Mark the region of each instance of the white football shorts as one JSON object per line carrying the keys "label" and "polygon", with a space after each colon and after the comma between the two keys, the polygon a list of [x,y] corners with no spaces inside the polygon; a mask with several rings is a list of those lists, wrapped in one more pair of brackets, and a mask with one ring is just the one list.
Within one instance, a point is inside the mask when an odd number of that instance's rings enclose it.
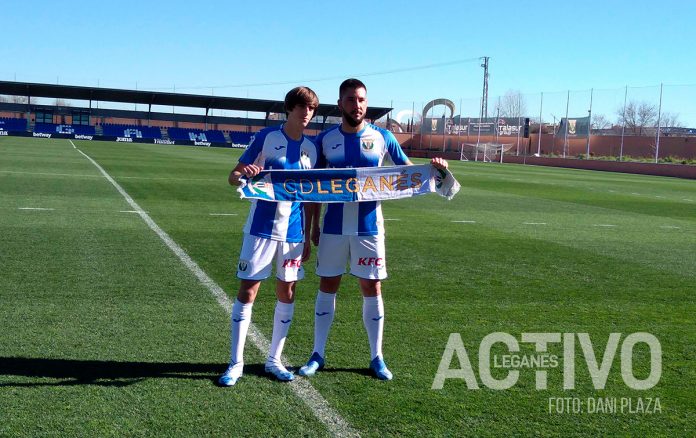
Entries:
{"label": "white football shorts", "polygon": [[237,268],[237,278],[248,280],[263,280],[271,276],[273,261],[275,260],[277,278],[282,281],[289,282],[300,280],[304,278],[304,271],[301,260],[304,243],[283,242],[261,237],[245,234]]}
{"label": "white football shorts", "polygon": [[362,236],[326,234],[322,233],[320,237],[317,255],[317,261],[316,274],[322,277],[333,277],[344,274],[346,270],[346,264],[350,262],[350,274],[363,279],[376,279],[381,280],[387,278],[386,263],[386,256],[384,236]]}

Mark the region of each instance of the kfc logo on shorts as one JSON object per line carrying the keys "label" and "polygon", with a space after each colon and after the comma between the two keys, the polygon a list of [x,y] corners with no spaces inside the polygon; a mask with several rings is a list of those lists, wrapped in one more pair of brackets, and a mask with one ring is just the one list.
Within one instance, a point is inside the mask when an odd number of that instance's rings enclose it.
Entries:
{"label": "kfc logo on shorts", "polygon": [[371,266],[382,267],[383,265],[383,258],[365,257],[360,257],[358,261],[358,265],[361,266]]}
{"label": "kfc logo on shorts", "polygon": [[238,264],[238,267],[239,271],[243,272],[247,270],[248,268],[248,262],[245,260],[240,260]]}
{"label": "kfc logo on shorts", "polygon": [[285,259],[282,266],[285,268],[297,268],[301,267],[301,259]]}

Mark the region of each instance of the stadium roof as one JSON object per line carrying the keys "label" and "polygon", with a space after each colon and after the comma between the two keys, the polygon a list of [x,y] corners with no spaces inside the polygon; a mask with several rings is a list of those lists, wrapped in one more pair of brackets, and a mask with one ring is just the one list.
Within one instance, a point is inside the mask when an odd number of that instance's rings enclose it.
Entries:
{"label": "stadium roof", "polygon": [[[79,100],[145,104],[150,105],[189,107],[209,109],[216,109],[257,112],[264,113],[283,113],[283,101],[202,95],[105,88],[4,81],[0,81],[0,94],[33,97],[69,99]],[[337,105],[320,104],[314,116],[333,117],[341,117]],[[392,108],[378,107],[369,107],[366,115],[367,119],[376,120],[387,114]]]}

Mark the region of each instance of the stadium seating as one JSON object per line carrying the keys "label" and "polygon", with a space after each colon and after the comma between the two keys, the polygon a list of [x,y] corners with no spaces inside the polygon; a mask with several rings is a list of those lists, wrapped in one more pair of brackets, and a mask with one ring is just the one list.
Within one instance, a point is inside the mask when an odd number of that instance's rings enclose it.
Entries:
{"label": "stadium seating", "polygon": [[120,137],[139,138],[160,139],[162,138],[160,128],[156,127],[152,127],[131,125],[109,124],[102,124],[103,135],[109,137]]}
{"label": "stadium seating", "polygon": [[246,146],[249,144],[254,133],[243,132],[237,131],[230,131],[229,134],[233,145],[242,145]]}
{"label": "stadium seating", "polygon": [[207,131],[193,129],[177,128],[168,128],[168,134],[170,139],[175,140],[209,142],[225,144],[226,142],[223,132],[217,130],[205,130]]}
{"label": "stadium seating", "polygon": [[34,127],[34,132],[40,133],[59,134],[95,135],[95,127],[88,125],[55,124],[45,123],[36,123]]}
{"label": "stadium seating", "polygon": [[27,120],[22,118],[0,118],[0,130],[7,131],[27,131]]}

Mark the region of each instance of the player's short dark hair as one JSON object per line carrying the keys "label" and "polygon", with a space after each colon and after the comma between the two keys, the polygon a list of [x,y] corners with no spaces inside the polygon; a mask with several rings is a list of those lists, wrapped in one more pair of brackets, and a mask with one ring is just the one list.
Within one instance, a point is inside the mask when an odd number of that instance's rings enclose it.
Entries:
{"label": "player's short dark hair", "polygon": [[339,98],[340,100],[348,89],[355,89],[362,88],[368,91],[364,83],[358,79],[353,78],[349,78],[342,82],[339,88]]}
{"label": "player's short dark hair", "polygon": [[308,87],[304,86],[298,86],[289,91],[285,96],[284,107],[285,112],[288,113],[292,111],[297,104],[310,106],[316,109],[319,105],[319,101],[318,97],[314,91]]}

